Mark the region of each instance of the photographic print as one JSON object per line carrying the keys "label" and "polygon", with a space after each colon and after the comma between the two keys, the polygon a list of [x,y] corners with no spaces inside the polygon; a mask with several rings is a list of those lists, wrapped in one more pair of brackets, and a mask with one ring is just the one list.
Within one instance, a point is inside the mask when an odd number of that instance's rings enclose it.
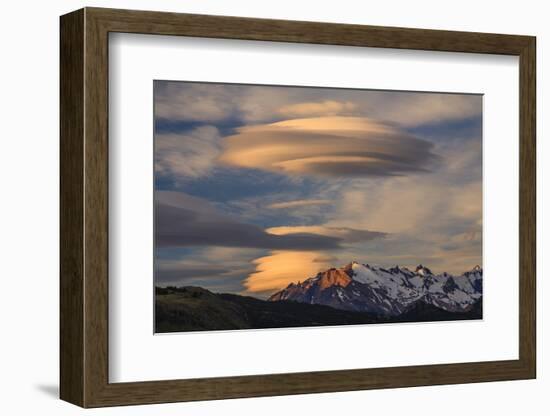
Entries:
{"label": "photographic print", "polygon": [[154,149],[155,333],[466,320],[482,319],[482,95],[470,94],[211,83],[158,80],[154,82]]}

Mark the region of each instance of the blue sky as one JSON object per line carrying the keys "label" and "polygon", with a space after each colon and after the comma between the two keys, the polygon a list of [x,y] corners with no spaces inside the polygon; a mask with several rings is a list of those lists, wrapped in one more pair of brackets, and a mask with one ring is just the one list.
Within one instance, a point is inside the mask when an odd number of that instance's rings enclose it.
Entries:
{"label": "blue sky", "polygon": [[339,266],[353,260],[385,266],[426,264],[436,271],[460,273],[481,263],[482,200],[481,156],[482,96],[448,94],[156,81],[155,86],[155,123],[156,283],[160,285],[198,285],[217,292],[233,292],[263,297],[293,282],[305,279],[329,267]]}

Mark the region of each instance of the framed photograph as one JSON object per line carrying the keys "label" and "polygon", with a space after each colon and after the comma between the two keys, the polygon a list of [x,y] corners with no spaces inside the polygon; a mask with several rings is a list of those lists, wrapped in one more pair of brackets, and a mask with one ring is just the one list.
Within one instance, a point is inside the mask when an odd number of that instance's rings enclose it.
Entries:
{"label": "framed photograph", "polygon": [[535,37],[90,8],[61,16],[61,399],[85,407],[92,407],[526,379],[536,378],[535,277]]}

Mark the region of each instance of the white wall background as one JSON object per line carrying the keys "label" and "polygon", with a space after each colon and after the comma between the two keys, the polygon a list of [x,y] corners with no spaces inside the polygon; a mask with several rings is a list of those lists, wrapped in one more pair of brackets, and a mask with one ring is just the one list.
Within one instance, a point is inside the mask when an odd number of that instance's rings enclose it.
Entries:
{"label": "white wall background", "polygon": [[550,285],[545,284],[545,275],[549,266],[543,247],[550,237],[550,223],[542,218],[543,211],[549,209],[550,200],[543,188],[549,178],[550,170],[542,165],[550,162],[550,146],[544,140],[545,103],[550,101],[550,78],[544,76],[550,69],[546,63],[550,53],[550,28],[544,1],[526,0],[513,2],[492,0],[483,2],[466,0],[449,2],[418,0],[413,2],[405,0],[366,3],[351,0],[299,2],[295,0],[262,1],[168,0],[75,1],[57,0],[6,2],[0,15],[1,45],[0,83],[1,115],[0,187],[3,197],[0,206],[0,271],[4,285],[0,286],[0,318],[2,326],[2,341],[0,345],[0,409],[3,414],[40,414],[73,415],[84,411],[58,400],[58,85],[58,16],[83,6],[96,6],[303,20],[537,35],[538,39],[538,204],[539,376],[538,380],[329,394],[325,394],[90,410],[88,414],[117,415],[205,415],[250,414],[275,415],[307,412],[320,415],[373,413],[418,415],[515,414],[546,415],[550,407],[547,396],[550,385],[550,361],[544,355],[549,333],[542,330],[547,309],[543,303],[550,298]]}

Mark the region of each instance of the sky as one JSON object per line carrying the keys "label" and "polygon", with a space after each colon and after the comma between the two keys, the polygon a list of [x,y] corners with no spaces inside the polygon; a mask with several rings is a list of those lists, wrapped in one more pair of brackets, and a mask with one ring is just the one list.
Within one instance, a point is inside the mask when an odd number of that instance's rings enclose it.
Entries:
{"label": "sky", "polygon": [[179,81],[154,81],[155,231],[155,285],[200,286],[215,292],[236,293],[264,298],[294,282],[302,281],[330,267],[339,267],[353,261],[386,267],[401,266],[412,268],[421,263],[434,271],[460,274],[482,263],[482,99],[481,95],[183,82]]}

